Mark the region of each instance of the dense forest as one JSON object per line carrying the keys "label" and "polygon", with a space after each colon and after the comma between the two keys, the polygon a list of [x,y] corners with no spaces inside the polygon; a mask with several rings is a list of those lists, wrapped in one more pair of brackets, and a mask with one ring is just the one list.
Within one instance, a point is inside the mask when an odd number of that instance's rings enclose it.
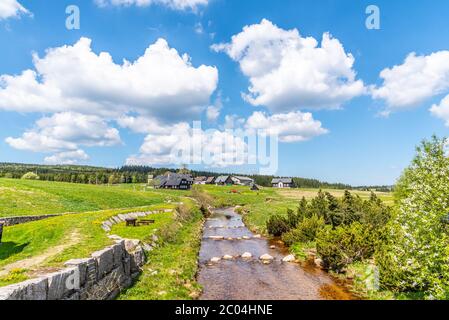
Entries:
{"label": "dense forest", "polygon": [[[155,176],[166,173],[168,171],[174,172],[177,170],[165,168],[155,168],[147,166],[124,166],[117,168],[109,168],[88,166],[68,165],[43,165],[10,163],[0,163],[0,177],[20,179],[27,173],[32,172],[36,174],[40,180],[77,183],[90,184],[107,184],[130,183],[147,183],[149,174]],[[391,187],[365,187],[355,188],[349,185],[338,183],[332,183],[324,182],[314,179],[295,177],[294,179],[296,186],[304,188],[320,188],[343,189],[375,189],[378,191],[389,191]],[[262,186],[271,186],[271,181],[275,176],[251,175],[247,175],[254,179],[256,184]],[[204,176],[216,176],[223,175],[223,173],[210,172],[206,171],[190,171],[193,177]],[[239,174],[230,174],[234,176]]]}

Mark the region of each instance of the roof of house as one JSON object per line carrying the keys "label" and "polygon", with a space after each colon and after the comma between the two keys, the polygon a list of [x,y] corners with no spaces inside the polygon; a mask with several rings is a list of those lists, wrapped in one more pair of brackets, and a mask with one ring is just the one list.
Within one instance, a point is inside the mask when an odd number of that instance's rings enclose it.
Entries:
{"label": "roof of house", "polygon": [[193,182],[193,178],[189,175],[183,174],[170,173],[170,174],[159,176],[156,179],[160,181],[160,186],[169,186],[167,187],[174,186],[178,186],[181,184],[182,180],[186,180],[190,182]]}
{"label": "roof of house", "polygon": [[254,181],[254,180],[248,177],[240,176],[235,176],[233,177],[241,181],[252,181],[250,182]]}
{"label": "roof of house", "polygon": [[200,182],[206,181],[207,179],[207,177],[203,176],[199,176],[201,177],[197,177],[196,176],[195,181]]}
{"label": "roof of house", "polygon": [[215,177],[211,176],[213,177],[209,177],[206,179],[206,183],[213,183],[215,181]]}
{"label": "roof of house", "polygon": [[215,179],[215,183],[224,183],[231,177],[229,176],[220,176]]}
{"label": "roof of house", "polygon": [[273,179],[272,180],[272,184],[284,183],[288,183],[289,184],[293,183],[293,179],[291,178],[275,178]]}

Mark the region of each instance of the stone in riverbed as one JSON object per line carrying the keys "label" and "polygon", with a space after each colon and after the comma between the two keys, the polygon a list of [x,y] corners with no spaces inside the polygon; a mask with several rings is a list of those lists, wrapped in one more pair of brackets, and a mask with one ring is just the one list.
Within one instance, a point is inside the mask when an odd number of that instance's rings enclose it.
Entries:
{"label": "stone in riverbed", "polygon": [[261,235],[259,234],[255,235],[254,234],[253,238],[258,239],[262,238],[261,237]]}
{"label": "stone in riverbed", "polygon": [[246,236],[241,237],[245,240],[250,240],[250,237]]}
{"label": "stone in riverbed", "polygon": [[216,240],[222,240],[225,238],[222,236],[210,236],[209,239]]}
{"label": "stone in riverbed", "polygon": [[276,246],[275,245],[271,245],[270,248],[271,249],[276,249]]}
{"label": "stone in riverbed", "polygon": [[229,255],[224,255],[223,258],[225,260],[232,260],[233,258],[233,256]]}
{"label": "stone in riverbed", "polygon": [[295,256],[293,255],[289,255],[285,257],[281,260],[284,262],[294,262],[295,260]]}
{"label": "stone in riverbed", "polygon": [[317,258],[317,259],[314,260],[314,262],[316,266],[321,268],[323,267],[323,263],[322,259]]}
{"label": "stone in riverbed", "polygon": [[275,259],[270,255],[268,254],[265,254],[261,256],[260,259],[260,260],[265,261],[271,261]]}
{"label": "stone in riverbed", "polygon": [[217,263],[217,262],[221,261],[221,258],[217,257],[213,257],[210,261],[213,263]]}
{"label": "stone in riverbed", "polygon": [[252,258],[252,254],[248,252],[246,252],[242,254],[241,257],[245,259],[247,259]]}

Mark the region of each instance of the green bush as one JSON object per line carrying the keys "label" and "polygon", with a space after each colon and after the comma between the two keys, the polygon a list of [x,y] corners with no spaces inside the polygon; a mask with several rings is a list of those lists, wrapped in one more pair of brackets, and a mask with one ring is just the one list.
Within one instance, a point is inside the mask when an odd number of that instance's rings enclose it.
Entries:
{"label": "green bush", "polygon": [[177,221],[174,221],[169,224],[161,228],[157,233],[159,240],[160,243],[172,243],[176,241],[178,232],[182,228],[183,224]]}
{"label": "green bush", "polygon": [[295,243],[302,242],[310,242],[315,241],[316,237],[318,233],[325,225],[324,219],[320,218],[314,214],[311,218],[306,218],[301,221],[296,228],[291,230],[288,232],[283,234],[282,239],[289,247]]}
{"label": "green bush", "polygon": [[327,226],[319,231],[316,238],[316,242],[317,252],[323,261],[325,268],[339,272],[340,272],[348,265],[354,262],[360,261],[371,258],[375,249],[375,234],[368,227],[363,225],[358,222],[355,222],[348,226],[340,226],[334,229],[330,226]]}
{"label": "green bush", "polygon": [[293,210],[289,209],[287,211],[287,220],[286,220],[289,227],[290,228],[296,228],[300,221],[300,217],[298,213],[297,215]]}
{"label": "green bush", "polygon": [[278,215],[273,215],[268,219],[267,224],[267,232],[271,235],[278,237],[287,232],[291,229],[290,228],[288,221],[285,217]]}
{"label": "green bush", "polygon": [[21,177],[21,179],[28,180],[38,180],[40,179],[38,175],[36,173],[32,172],[29,172],[25,174]]}
{"label": "green bush", "polygon": [[395,196],[397,203],[397,207],[388,226],[388,235],[386,243],[376,255],[376,261],[380,270],[380,280],[383,287],[397,291],[424,292],[427,298],[438,299],[448,299],[449,287],[449,234],[447,228],[447,217],[449,210],[449,159],[446,152],[447,140],[434,137],[431,141],[424,141],[417,150],[417,154],[411,165],[399,180],[395,189]]}

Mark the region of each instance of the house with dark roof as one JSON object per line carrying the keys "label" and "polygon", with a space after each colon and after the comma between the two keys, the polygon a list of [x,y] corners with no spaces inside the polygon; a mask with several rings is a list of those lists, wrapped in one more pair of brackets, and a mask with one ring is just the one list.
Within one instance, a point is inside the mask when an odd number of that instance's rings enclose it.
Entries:
{"label": "house with dark roof", "polygon": [[296,187],[292,178],[274,178],[271,183],[273,188],[294,188]]}
{"label": "house with dark roof", "polygon": [[218,185],[233,185],[234,183],[231,177],[232,176],[220,176],[215,179],[215,184]]}
{"label": "house with dark roof", "polygon": [[172,189],[185,190],[189,190],[194,182],[193,178],[190,175],[173,173],[166,173],[168,174],[156,177],[157,182],[159,183],[155,187],[162,189]]}

